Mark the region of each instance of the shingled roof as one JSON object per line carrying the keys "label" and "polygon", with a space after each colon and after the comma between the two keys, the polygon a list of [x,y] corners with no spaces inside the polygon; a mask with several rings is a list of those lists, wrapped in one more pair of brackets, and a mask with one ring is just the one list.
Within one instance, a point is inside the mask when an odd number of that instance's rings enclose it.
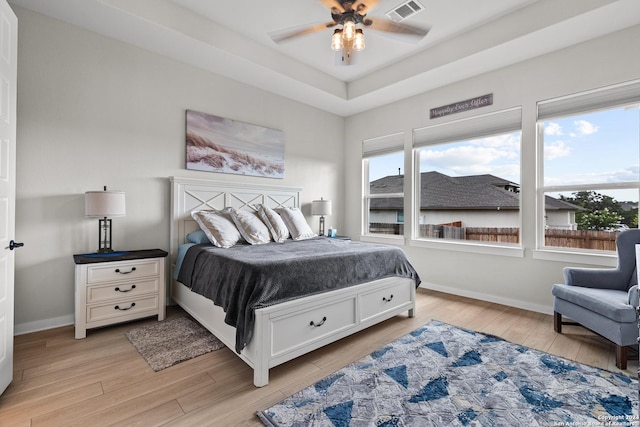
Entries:
{"label": "shingled roof", "polygon": [[[420,173],[421,196],[420,205],[422,210],[497,210],[498,208],[508,210],[519,210],[519,185],[510,181],[489,174],[455,177],[451,177],[435,171]],[[403,192],[404,175],[392,175],[371,182],[370,194],[399,193]],[[399,198],[391,198],[387,199],[371,199],[369,208],[379,210],[394,210],[403,209],[403,201]],[[545,200],[545,209],[550,210],[579,210],[578,206],[547,196]]]}

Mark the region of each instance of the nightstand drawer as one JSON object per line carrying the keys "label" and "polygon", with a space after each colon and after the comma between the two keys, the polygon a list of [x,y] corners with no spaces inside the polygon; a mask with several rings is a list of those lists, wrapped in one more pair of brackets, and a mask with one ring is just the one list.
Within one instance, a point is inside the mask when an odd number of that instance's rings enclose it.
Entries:
{"label": "nightstand drawer", "polygon": [[151,295],[149,296],[120,301],[116,303],[114,302],[90,306],[87,307],[86,318],[87,323],[103,321],[103,320],[121,317],[134,315],[140,312],[149,311],[157,311],[158,307],[158,295]]}
{"label": "nightstand drawer", "polygon": [[120,280],[129,280],[141,277],[156,276],[160,275],[160,262],[157,260],[135,260],[137,261],[119,262],[115,265],[94,265],[88,267],[87,276],[87,283],[89,284]]}
{"label": "nightstand drawer", "polygon": [[129,297],[136,297],[143,294],[158,293],[159,289],[159,278],[150,278],[152,279],[131,280],[124,282],[120,282],[116,284],[100,285],[87,286],[87,295],[86,302],[89,304],[103,301],[116,300]]}

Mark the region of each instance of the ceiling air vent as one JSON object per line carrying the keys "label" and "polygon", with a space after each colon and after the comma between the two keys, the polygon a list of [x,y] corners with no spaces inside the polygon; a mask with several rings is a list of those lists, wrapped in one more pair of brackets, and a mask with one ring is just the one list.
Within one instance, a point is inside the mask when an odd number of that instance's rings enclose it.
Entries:
{"label": "ceiling air vent", "polygon": [[404,20],[423,10],[425,8],[415,0],[410,0],[396,7],[387,13],[387,15],[392,21],[399,22]]}

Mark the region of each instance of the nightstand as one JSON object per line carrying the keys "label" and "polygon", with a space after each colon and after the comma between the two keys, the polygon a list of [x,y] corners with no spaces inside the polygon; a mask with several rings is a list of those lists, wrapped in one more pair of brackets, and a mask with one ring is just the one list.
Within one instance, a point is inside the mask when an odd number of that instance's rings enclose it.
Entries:
{"label": "nightstand", "polygon": [[87,329],[104,326],[145,317],[157,315],[159,321],[165,318],[166,285],[165,280],[165,258],[168,252],[158,249],[150,249],[108,254],[84,254],[74,255],[75,269],[75,339],[85,338]]}

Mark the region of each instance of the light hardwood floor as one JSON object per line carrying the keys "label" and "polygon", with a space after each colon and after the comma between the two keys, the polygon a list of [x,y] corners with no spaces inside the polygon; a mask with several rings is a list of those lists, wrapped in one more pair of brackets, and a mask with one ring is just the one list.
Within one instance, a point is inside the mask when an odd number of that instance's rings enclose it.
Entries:
{"label": "light hardwood floor", "polygon": [[[415,318],[399,316],[352,336],[272,369],[268,386],[260,388],[253,387],[251,370],[231,351],[225,348],[154,373],[124,336],[124,332],[141,324],[156,322],[153,318],[90,331],[86,339],[75,340],[72,326],[15,337],[14,381],[0,399],[0,426],[166,426],[261,426],[254,412],[273,405],[282,399],[433,319],[499,336],[510,341],[591,365],[615,371],[615,348],[605,340],[580,327],[566,326],[561,335],[554,333],[552,316],[427,290],[419,289],[417,293],[417,314]],[[633,377],[638,371],[638,361],[631,361],[625,373]],[[169,306],[168,317],[184,315],[183,310]]]}

